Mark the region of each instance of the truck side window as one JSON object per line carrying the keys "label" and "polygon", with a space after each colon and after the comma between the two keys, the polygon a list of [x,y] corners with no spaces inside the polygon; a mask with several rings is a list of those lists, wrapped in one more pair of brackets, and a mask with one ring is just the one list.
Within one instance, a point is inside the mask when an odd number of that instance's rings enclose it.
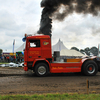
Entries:
{"label": "truck side window", "polygon": [[40,47],[40,40],[29,40],[30,44],[30,47]]}

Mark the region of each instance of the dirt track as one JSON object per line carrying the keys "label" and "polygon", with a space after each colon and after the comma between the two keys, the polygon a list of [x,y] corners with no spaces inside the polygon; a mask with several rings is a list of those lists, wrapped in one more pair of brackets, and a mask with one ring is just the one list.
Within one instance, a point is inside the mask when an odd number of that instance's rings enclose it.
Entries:
{"label": "dirt track", "polygon": [[89,82],[89,86],[90,84],[89,91],[91,93],[100,93],[100,72],[98,72],[96,76],[84,76],[80,74],[71,73],[57,74],[50,74],[46,77],[36,77],[35,74],[30,71],[26,72],[21,68],[0,68],[0,94],[33,94],[40,93],[38,94],[49,93],[80,93],[85,93],[87,92],[86,85],[86,81],[88,78]]}

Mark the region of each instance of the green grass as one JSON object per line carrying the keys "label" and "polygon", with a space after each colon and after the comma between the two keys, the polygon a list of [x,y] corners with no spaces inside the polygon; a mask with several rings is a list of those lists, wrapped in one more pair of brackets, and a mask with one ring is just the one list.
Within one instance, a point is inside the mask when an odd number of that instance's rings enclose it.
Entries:
{"label": "green grass", "polygon": [[41,95],[35,94],[30,96],[28,95],[12,95],[8,96],[10,95],[6,96],[0,96],[0,100],[100,100],[100,94],[88,94],[90,95],[84,94],[49,94]]}
{"label": "green grass", "polygon": [[4,62],[0,62],[0,64],[8,64],[10,63]]}

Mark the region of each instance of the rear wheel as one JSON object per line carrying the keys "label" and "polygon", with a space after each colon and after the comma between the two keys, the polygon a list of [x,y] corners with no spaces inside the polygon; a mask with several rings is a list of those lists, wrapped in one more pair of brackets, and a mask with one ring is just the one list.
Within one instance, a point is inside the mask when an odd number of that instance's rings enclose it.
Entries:
{"label": "rear wheel", "polygon": [[36,65],[35,68],[35,72],[37,76],[46,76],[48,73],[48,68],[47,64],[43,63],[40,63]]}
{"label": "rear wheel", "polygon": [[96,75],[96,74],[98,71],[98,67],[96,63],[94,61],[90,60],[91,61],[87,61],[83,66],[82,71],[85,75],[91,76]]}

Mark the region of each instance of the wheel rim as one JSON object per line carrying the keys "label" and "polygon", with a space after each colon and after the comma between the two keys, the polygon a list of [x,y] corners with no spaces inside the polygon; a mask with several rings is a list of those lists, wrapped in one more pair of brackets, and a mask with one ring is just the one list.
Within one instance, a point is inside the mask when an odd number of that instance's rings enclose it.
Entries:
{"label": "wheel rim", "polygon": [[87,70],[89,74],[93,74],[95,71],[95,66],[93,64],[89,64],[87,67]]}
{"label": "wheel rim", "polygon": [[44,75],[46,72],[46,68],[44,66],[40,66],[38,69],[38,73],[41,75]]}

